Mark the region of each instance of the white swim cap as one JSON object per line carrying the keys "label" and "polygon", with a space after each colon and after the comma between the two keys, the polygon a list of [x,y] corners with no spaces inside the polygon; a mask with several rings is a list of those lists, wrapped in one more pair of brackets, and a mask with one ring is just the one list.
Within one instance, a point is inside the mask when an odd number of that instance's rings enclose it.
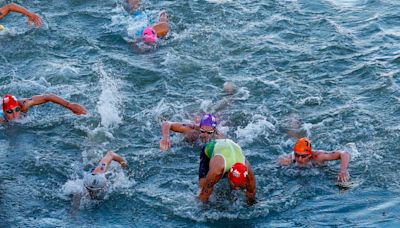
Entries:
{"label": "white swim cap", "polygon": [[107,185],[107,179],[104,174],[97,174],[91,173],[87,173],[84,175],[84,179],[83,181],[85,188],[91,191],[99,191],[104,189]]}

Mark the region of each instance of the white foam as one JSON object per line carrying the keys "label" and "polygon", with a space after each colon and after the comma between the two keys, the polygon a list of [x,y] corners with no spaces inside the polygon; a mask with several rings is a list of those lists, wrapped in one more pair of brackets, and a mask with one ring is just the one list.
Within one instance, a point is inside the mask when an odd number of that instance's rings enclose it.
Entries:
{"label": "white foam", "polygon": [[232,0],[207,0],[207,2],[212,3],[220,4],[232,2]]}
{"label": "white foam", "polygon": [[261,135],[263,135],[265,139],[268,139],[269,133],[275,131],[275,127],[272,123],[267,120],[267,117],[257,114],[252,117],[252,121],[246,126],[244,128],[240,128],[240,126],[235,132],[235,133],[238,139],[238,143],[242,146],[246,145],[244,144],[252,143],[255,137],[257,137]]}
{"label": "white foam", "polygon": [[122,101],[121,95],[118,90],[119,89],[119,85],[117,80],[109,76],[109,74],[103,69],[102,65],[98,64],[98,70],[101,87],[101,93],[99,97],[99,100],[97,104],[97,109],[101,117],[101,125],[106,128],[115,127],[122,123],[122,118],[119,111],[121,104],[121,99]]}
{"label": "white foam", "polygon": [[83,191],[83,181],[80,179],[76,179],[78,180],[69,180],[62,186],[62,190],[63,194],[68,195],[81,194]]}

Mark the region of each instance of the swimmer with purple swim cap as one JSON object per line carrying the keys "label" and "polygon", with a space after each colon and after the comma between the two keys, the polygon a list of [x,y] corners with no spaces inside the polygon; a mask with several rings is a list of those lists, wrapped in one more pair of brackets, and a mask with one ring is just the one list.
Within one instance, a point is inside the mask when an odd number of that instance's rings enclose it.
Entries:
{"label": "swimmer with purple swim cap", "polygon": [[187,124],[175,122],[164,121],[162,125],[162,134],[163,136],[160,142],[160,149],[165,151],[171,148],[170,131],[176,132],[184,134],[185,139],[189,141],[194,143],[199,140],[200,142],[205,143],[213,139],[221,139],[225,136],[217,130],[217,121],[215,116],[211,114],[205,114],[202,118],[199,124]]}

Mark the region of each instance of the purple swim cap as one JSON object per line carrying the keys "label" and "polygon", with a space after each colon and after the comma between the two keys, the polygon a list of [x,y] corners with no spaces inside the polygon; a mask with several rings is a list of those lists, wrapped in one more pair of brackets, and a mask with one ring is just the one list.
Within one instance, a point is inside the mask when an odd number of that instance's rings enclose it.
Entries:
{"label": "purple swim cap", "polygon": [[202,117],[204,118],[202,118],[200,123],[200,127],[204,126],[208,126],[215,127],[217,126],[217,122],[215,116],[211,114],[207,114]]}
{"label": "purple swim cap", "polygon": [[142,38],[144,42],[149,43],[155,43],[157,40],[157,35],[155,31],[152,27],[148,27],[144,29],[142,34]]}

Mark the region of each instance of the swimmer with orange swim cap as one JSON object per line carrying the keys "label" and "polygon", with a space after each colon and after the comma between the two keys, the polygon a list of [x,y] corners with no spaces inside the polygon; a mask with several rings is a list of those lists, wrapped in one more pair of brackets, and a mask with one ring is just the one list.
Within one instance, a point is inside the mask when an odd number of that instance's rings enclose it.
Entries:
{"label": "swimmer with orange swim cap", "polygon": [[74,113],[78,115],[86,114],[87,110],[81,105],[75,103],[71,103],[68,101],[60,97],[53,94],[39,95],[29,98],[17,99],[14,95],[8,94],[3,97],[2,107],[2,111],[0,111],[0,122],[8,122],[20,118],[22,113],[27,113],[29,109],[33,106],[40,105],[48,102],[52,102],[60,105],[71,110]]}
{"label": "swimmer with orange swim cap", "polygon": [[217,121],[216,117],[212,114],[205,114],[202,118],[199,123],[190,124],[175,122],[164,121],[162,125],[162,138],[160,142],[160,149],[165,151],[171,148],[170,131],[181,133],[185,136],[185,139],[189,141],[194,143],[199,140],[202,143],[206,143],[212,139],[219,139],[224,138],[224,135],[218,131],[217,126]]}
{"label": "swimmer with orange swim cap", "polygon": [[248,161],[245,157],[239,145],[229,139],[217,139],[209,142],[202,150],[199,169],[199,182],[201,190],[199,197],[202,202],[207,202],[212,194],[215,185],[226,175],[232,189],[237,190],[246,189],[246,195],[248,204],[254,204],[256,200],[256,181],[255,176]]}
{"label": "swimmer with orange swim cap", "polygon": [[320,150],[316,151],[313,151],[311,141],[307,138],[300,138],[294,146],[292,153],[280,158],[279,163],[282,165],[286,165],[297,164],[301,166],[306,166],[309,164],[323,165],[326,161],[341,160],[340,170],[337,178],[338,182],[345,182],[349,181],[350,177],[348,170],[348,166],[350,161],[350,154],[347,152],[338,151],[330,152]]}
{"label": "swimmer with orange swim cap", "polygon": [[10,3],[0,8],[0,19],[4,18],[5,17],[11,12],[17,12],[22,14],[28,17],[28,22],[31,24],[35,24],[36,27],[41,27],[42,25],[42,20],[40,16],[27,10],[27,9],[19,5],[14,3]]}

